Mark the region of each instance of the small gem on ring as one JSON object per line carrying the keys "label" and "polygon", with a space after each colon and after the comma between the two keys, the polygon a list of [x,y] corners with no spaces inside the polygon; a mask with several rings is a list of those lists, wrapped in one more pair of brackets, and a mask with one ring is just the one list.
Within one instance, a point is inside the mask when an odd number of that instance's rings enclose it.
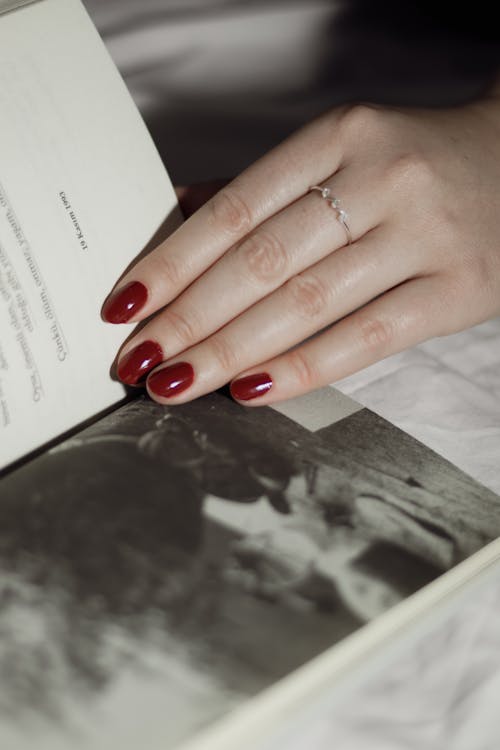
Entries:
{"label": "small gem on ring", "polygon": [[331,195],[331,190],[328,186],[322,187],[319,185],[314,185],[309,188],[310,191],[318,191],[323,199],[326,199],[327,201],[335,211],[337,220],[342,224],[346,234],[347,244],[352,244],[353,241],[351,231],[347,222],[349,216],[347,212],[340,208],[341,200]]}

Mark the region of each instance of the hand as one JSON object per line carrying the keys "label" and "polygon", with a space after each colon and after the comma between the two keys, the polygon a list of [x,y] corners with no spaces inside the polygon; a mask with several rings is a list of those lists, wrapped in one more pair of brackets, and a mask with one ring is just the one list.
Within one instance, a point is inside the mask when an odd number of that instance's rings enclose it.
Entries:
{"label": "hand", "polygon": [[[259,405],[286,399],[337,380],[380,359],[430,338],[455,332],[500,314],[500,98],[494,93],[482,101],[447,110],[407,110],[362,106],[337,108],[302,129],[215,194],[170,237],[128,272],[103,308],[103,317],[111,322],[151,320],[121,349],[117,373],[127,383],[139,383],[149,371],[146,385],[153,400],[181,404],[232,381],[231,392],[241,402]],[[327,185],[347,212],[352,245],[336,210],[311,185]]]}

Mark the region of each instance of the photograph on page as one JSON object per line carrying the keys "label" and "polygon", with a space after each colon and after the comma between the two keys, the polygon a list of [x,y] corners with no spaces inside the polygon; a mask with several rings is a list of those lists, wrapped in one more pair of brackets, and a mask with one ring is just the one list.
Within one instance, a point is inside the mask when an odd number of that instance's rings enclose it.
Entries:
{"label": "photograph on page", "polygon": [[28,747],[36,728],[37,747],[58,749],[76,732],[82,749],[97,747],[103,740],[126,747],[137,746],[146,725],[162,748],[172,748],[381,615],[500,534],[499,498],[431,451],[364,408],[313,431],[297,421],[269,408],[248,411],[219,394],[170,409],[140,398],[5,477],[0,488],[0,558],[3,606],[0,612],[2,674],[8,675],[0,687],[1,739],[13,750]]}

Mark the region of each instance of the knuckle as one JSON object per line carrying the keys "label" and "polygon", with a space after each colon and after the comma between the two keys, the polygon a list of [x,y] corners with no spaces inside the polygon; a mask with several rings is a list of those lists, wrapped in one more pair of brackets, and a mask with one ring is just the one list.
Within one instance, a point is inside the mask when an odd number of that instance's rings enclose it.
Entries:
{"label": "knuckle", "polygon": [[285,285],[285,289],[288,294],[293,305],[293,309],[297,312],[299,316],[308,319],[315,318],[321,315],[327,307],[330,299],[330,291],[326,284],[315,274],[309,272],[296,275],[287,281]]}
{"label": "knuckle", "polygon": [[340,117],[340,130],[347,135],[358,134],[368,134],[373,131],[378,130],[384,119],[383,111],[374,105],[361,103],[347,106]]}
{"label": "knuckle", "polygon": [[435,237],[438,241],[443,253],[446,255],[447,250],[456,257],[456,248],[460,246],[461,242],[462,232],[459,219],[461,207],[439,203],[435,203],[432,208],[433,213],[432,230]]}
{"label": "knuckle", "polygon": [[245,262],[248,272],[252,278],[259,282],[273,281],[282,277],[286,270],[288,260],[286,250],[282,242],[277,237],[270,233],[261,231],[254,234],[242,243],[240,250]]}
{"label": "knuckle", "polygon": [[461,320],[462,316],[457,316],[456,311],[458,310],[462,311],[465,292],[465,280],[459,275],[454,275],[453,278],[448,278],[442,287],[440,295],[436,305],[436,313],[434,317],[436,328],[436,335],[441,336],[446,336],[458,332],[462,327]]}
{"label": "knuckle", "polygon": [[434,181],[434,169],[431,161],[416,152],[402,153],[392,161],[388,168],[388,173],[389,181],[395,189],[399,189],[406,185],[420,190],[427,189]]}
{"label": "knuckle", "polygon": [[181,264],[166,252],[162,252],[151,256],[156,264],[157,268],[157,275],[162,279],[166,279],[170,288],[175,289],[181,289],[184,285],[183,273],[182,271]]}
{"label": "knuckle", "polygon": [[252,225],[252,216],[248,205],[234,186],[229,186],[224,188],[213,197],[209,203],[210,213],[210,222],[217,231],[222,231],[231,235],[239,235],[247,233]]}
{"label": "knuckle", "polygon": [[395,337],[394,325],[388,321],[380,318],[366,318],[361,321],[360,326],[360,332],[361,340],[365,348],[375,354],[382,354],[390,350]]}
{"label": "knuckle", "polygon": [[166,322],[173,331],[176,338],[184,348],[188,347],[200,338],[201,329],[200,322],[196,315],[191,310],[188,314],[172,309],[167,309],[165,312]]}
{"label": "knuckle", "polygon": [[442,313],[440,317],[443,321],[450,320],[452,328],[446,333],[452,333],[470,325],[470,318],[471,314],[478,318],[477,322],[488,315],[494,306],[495,294],[494,274],[492,274],[489,259],[466,256],[455,262],[453,273],[449,274],[443,287],[442,300]]}
{"label": "knuckle", "polygon": [[288,354],[288,364],[295,378],[301,387],[306,390],[312,388],[317,381],[317,374],[315,366],[302,350],[299,347]]}
{"label": "knuckle", "polygon": [[235,349],[226,337],[220,336],[214,336],[211,341],[211,351],[212,355],[220,367],[224,372],[233,373],[242,369],[239,365],[240,363],[238,355]]}

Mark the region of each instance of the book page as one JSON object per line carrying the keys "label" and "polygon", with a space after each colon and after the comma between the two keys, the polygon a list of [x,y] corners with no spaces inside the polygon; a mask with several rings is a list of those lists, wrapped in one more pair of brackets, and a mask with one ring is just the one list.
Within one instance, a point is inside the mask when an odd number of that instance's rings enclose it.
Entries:
{"label": "book page", "polygon": [[119,344],[130,332],[130,326],[113,327],[101,321],[100,310],[103,300],[121,274],[137,254],[141,252],[169,216],[174,225],[179,219],[175,195],[152,141],[113,63],[79,0],[43,0],[0,15],[0,469],[124,397],[122,386],[110,378],[110,369]]}
{"label": "book page", "polygon": [[[500,497],[374,413],[328,388],[282,407],[246,409],[218,392],[179,406],[162,406],[142,395],[9,474],[0,485],[0,748],[50,750],[119,748],[123,750],[250,750],[293,724],[302,709],[335,687],[342,692],[346,675],[394,641],[397,634],[419,626],[425,611],[433,621],[439,606],[500,554]],[[287,742],[276,741],[268,747],[288,747]]]}

